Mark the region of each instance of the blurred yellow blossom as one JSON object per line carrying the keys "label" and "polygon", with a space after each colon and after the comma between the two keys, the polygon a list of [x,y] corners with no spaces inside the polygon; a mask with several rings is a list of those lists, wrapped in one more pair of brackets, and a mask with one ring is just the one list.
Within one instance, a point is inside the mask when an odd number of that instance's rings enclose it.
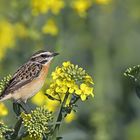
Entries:
{"label": "blurred yellow blossom", "polygon": [[42,91],[38,92],[34,97],[33,95],[32,102],[34,103],[39,106],[40,106],[44,105],[46,101],[46,97],[43,92],[44,91]]}
{"label": "blurred yellow blossom", "polygon": [[72,62],[67,61],[69,62],[64,62],[62,65],[62,67],[57,67],[55,71],[53,73],[52,71],[52,76],[53,80],[51,84],[50,85],[49,89],[47,89],[46,93],[52,96],[58,96],[62,99],[67,92],[71,94],[75,93],[76,94],[80,97],[82,101],[86,100],[87,97],[91,95],[93,98],[93,84],[94,84],[92,79],[83,69],[78,67],[78,65],[74,65],[70,63]]}
{"label": "blurred yellow blossom", "polygon": [[49,9],[48,5],[47,4],[47,0],[31,0],[32,11],[33,15],[38,15],[40,13],[47,13]]}
{"label": "blurred yellow blossom", "polygon": [[43,25],[42,32],[45,34],[51,34],[49,35],[56,36],[58,34],[58,30],[59,31],[57,26],[54,20],[53,19],[49,19],[44,26]]}
{"label": "blurred yellow blossom", "polygon": [[93,0],[73,0],[72,2],[72,6],[81,17],[85,17],[87,13],[87,10],[91,7],[93,2],[91,1]]}
{"label": "blurred yellow blossom", "polygon": [[43,14],[48,12],[49,10],[54,14],[58,14],[61,10],[62,9],[63,9],[65,4],[64,1],[65,0],[31,0],[32,11],[33,15]]}
{"label": "blurred yellow blossom", "polygon": [[0,103],[0,116],[6,116],[8,114],[8,110],[4,104],[2,103]]}
{"label": "blurred yellow blossom", "polygon": [[112,1],[110,0],[96,0],[97,5],[98,4],[102,4],[105,5],[110,3]]}
{"label": "blurred yellow blossom", "polygon": [[57,108],[59,104],[59,102],[55,100],[53,100],[53,101],[47,98],[46,101],[45,105],[43,106],[48,110],[54,112]]}
{"label": "blurred yellow blossom", "polygon": [[77,117],[74,111],[70,111],[72,112],[66,116],[65,121],[67,123],[69,123],[75,120]]}
{"label": "blurred yellow blossom", "polygon": [[15,33],[14,26],[10,23],[4,20],[2,21],[0,21],[0,59],[3,58],[8,48],[10,48],[14,46],[15,44]]}
{"label": "blurred yellow blossom", "polygon": [[55,111],[57,107],[59,104],[59,102],[57,101],[53,101],[49,99],[44,95],[43,91],[38,92],[32,99],[32,102],[37,105],[39,106],[43,106],[50,111]]}
{"label": "blurred yellow blossom", "polygon": [[15,31],[17,36],[23,38],[27,36],[28,32],[24,24],[20,23],[16,23],[15,26]]}
{"label": "blurred yellow blossom", "polygon": [[65,5],[64,0],[48,0],[48,5],[50,9],[53,14],[58,14],[61,10],[62,9],[63,9]]}

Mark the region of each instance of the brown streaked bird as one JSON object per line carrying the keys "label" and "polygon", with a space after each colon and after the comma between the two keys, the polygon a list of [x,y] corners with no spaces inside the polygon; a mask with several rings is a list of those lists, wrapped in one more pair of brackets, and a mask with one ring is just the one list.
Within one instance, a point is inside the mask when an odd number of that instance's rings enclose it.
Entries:
{"label": "brown streaked bird", "polygon": [[13,76],[12,78],[6,86],[4,90],[0,96],[0,101],[2,101],[13,98],[15,100],[13,101],[20,102],[22,101],[26,103],[27,100],[38,92],[42,87],[43,86],[47,75],[51,60],[55,57],[54,56],[58,55],[58,53],[55,53],[41,50],[36,53],[32,55],[28,62],[23,65],[20,67],[19,68]]}

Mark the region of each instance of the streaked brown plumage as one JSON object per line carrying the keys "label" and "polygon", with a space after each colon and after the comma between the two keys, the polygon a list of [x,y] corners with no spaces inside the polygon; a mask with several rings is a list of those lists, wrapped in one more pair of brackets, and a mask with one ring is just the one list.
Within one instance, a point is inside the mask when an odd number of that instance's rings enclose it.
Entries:
{"label": "streaked brown plumage", "polygon": [[48,71],[50,63],[54,56],[58,55],[58,53],[53,53],[44,51],[40,51],[32,55],[32,56],[29,61],[20,67],[9,82],[5,88],[5,89],[1,95],[0,96],[0,101],[3,101],[11,98],[17,101],[22,101],[26,102],[28,98],[32,97],[35,94],[41,89],[45,81]]}

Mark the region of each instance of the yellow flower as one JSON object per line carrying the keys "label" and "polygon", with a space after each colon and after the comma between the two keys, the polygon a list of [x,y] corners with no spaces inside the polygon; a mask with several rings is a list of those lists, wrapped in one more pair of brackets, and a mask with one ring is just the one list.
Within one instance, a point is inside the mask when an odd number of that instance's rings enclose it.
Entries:
{"label": "yellow flower", "polygon": [[48,1],[48,5],[50,9],[53,14],[58,14],[61,10],[62,9],[63,9],[65,5],[63,0],[46,0]]}
{"label": "yellow flower", "polygon": [[53,73],[51,74],[53,79],[54,80],[58,78],[61,74],[61,68],[59,68],[57,67],[55,72],[51,72]]}
{"label": "yellow flower", "polygon": [[31,101],[35,104],[39,106],[43,106],[50,111],[55,111],[57,107],[59,104],[59,102],[57,101],[53,101],[49,99],[44,95],[43,91],[38,92],[34,97],[33,97]]}
{"label": "yellow flower", "polygon": [[61,64],[65,67],[67,67],[71,65],[70,61],[66,61],[68,62],[63,62],[63,64]]}
{"label": "yellow flower", "polygon": [[51,34],[49,35],[56,36],[57,35],[59,31],[57,26],[54,20],[53,19],[49,19],[45,25],[43,26],[42,31],[44,34]]}
{"label": "yellow flower", "polygon": [[68,89],[67,86],[63,85],[59,85],[62,87],[56,87],[56,90],[54,90],[58,93],[66,93]]}
{"label": "yellow flower", "polygon": [[27,36],[28,33],[26,32],[28,32],[25,26],[21,23],[16,23],[15,26],[15,31],[17,36],[22,38]]}
{"label": "yellow flower", "polygon": [[43,13],[47,13],[49,9],[47,0],[31,0],[32,12],[33,15],[38,15],[40,13],[45,14]]}
{"label": "yellow flower", "polygon": [[93,81],[92,77],[88,75],[86,76],[85,77],[86,80],[85,81],[90,83],[93,84],[94,84]]}
{"label": "yellow flower", "polygon": [[61,10],[62,9],[64,8],[64,1],[62,0],[32,0],[31,3],[32,10],[32,14],[36,16],[36,15],[41,14],[47,13],[49,10],[54,14],[58,14]]}
{"label": "yellow flower", "polygon": [[76,115],[73,110],[71,113],[66,116],[65,121],[67,123],[69,123],[75,120],[76,119]]}
{"label": "yellow flower", "polygon": [[73,10],[74,8],[78,14],[82,17],[86,16],[87,11],[92,5],[92,0],[73,0],[72,3]]}
{"label": "yellow flower", "polygon": [[46,97],[42,91],[38,92],[35,96],[32,97],[32,102],[39,106],[40,106],[44,105],[46,98]]}
{"label": "yellow flower", "polygon": [[102,4],[105,5],[110,3],[112,1],[110,0],[96,0],[97,5],[98,4]]}
{"label": "yellow flower", "polygon": [[8,110],[4,104],[2,103],[0,103],[0,116],[6,116],[8,114]]}
{"label": "yellow flower", "polygon": [[69,93],[74,93],[74,92],[78,87],[74,81],[69,82],[68,80],[65,84],[66,84],[69,89]]}
{"label": "yellow flower", "polygon": [[85,101],[87,97],[87,96],[92,95],[93,97],[93,88],[87,86],[87,85],[83,83],[80,85],[80,89],[77,89],[75,92],[76,94],[80,96],[82,101]]}
{"label": "yellow flower", "polygon": [[12,48],[15,44],[15,37],[14,26],[10,23],[6,21],[1,21],[0,24],[0,58],[1,60],[4,56],[8,48]]}
{"label": "yellow flower", "polygon": [[63,82],[59,79],[57,79],[56,82],[57,85],[59,85]]}
{"label": "yellow flower", "polygon": [[46,98],[46,103],[44,105],[47,110],[54,112],[57,108],[59,104],[59,102],[55,100],[51,101],[53,100],[47,99]]}

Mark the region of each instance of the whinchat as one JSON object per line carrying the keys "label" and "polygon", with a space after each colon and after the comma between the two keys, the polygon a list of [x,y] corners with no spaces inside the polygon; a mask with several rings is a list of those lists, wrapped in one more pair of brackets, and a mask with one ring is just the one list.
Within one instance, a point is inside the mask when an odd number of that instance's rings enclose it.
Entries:
{"label": "whinchat", "polygon": [[4,90],[0,96],[0,101],[3,101],[11,98],[18,102],[22,101],[25,102],[31,97],[37,93],[42,87],[43,86],[47,75],[51,60],[55,57],[54,56],[58,55],[58,53],[54,53],[46,51],[43,51],[41,50],[32,55],[28,62],[23,65],[20,67],[19,68],[12,77],[12,78],[6,86]]}

